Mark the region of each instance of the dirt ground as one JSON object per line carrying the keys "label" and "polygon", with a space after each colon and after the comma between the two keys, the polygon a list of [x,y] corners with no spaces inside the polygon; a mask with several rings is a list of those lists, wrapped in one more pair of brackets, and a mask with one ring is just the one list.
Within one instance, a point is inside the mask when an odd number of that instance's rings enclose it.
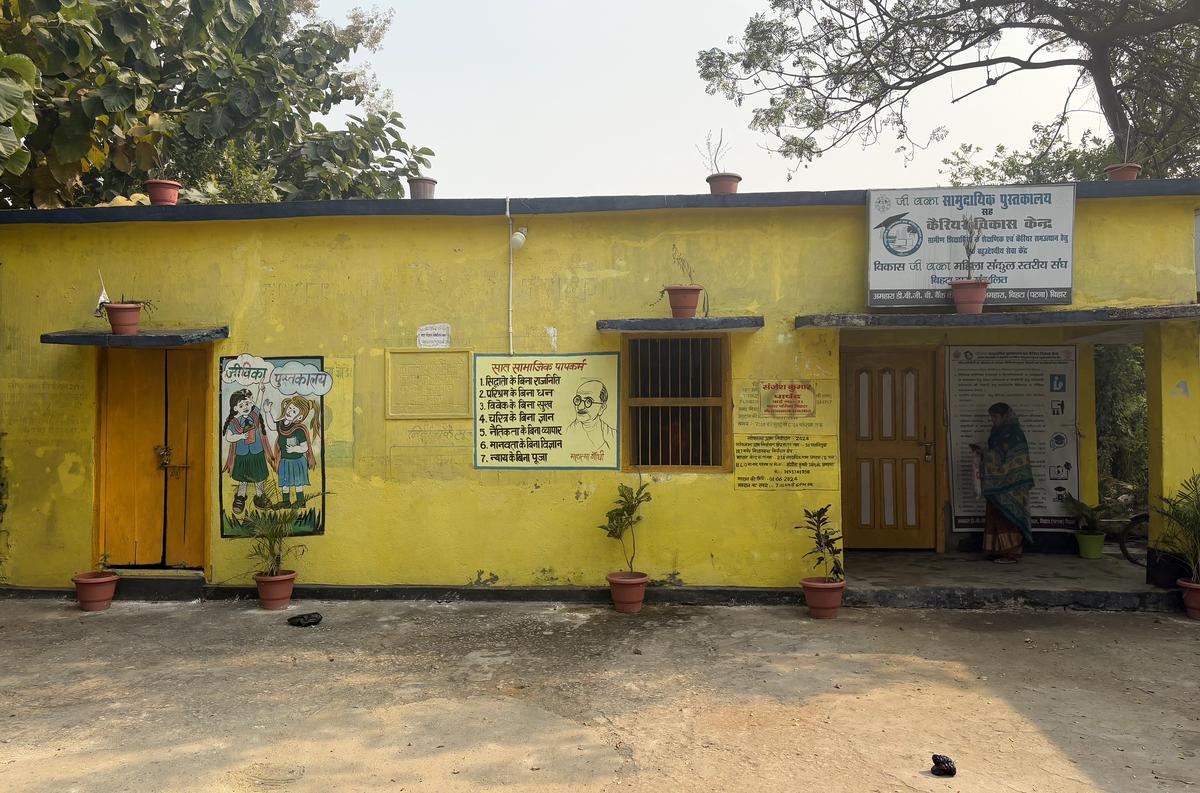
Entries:
{"label": "dirt ground", "polygon": [[[109,612],[88,616],[64,601],[4,600],[0,602],[0,791],[434,791],[741,791],[1005,791],[1200,791],[1200,623],[1166,614],[846,610],[837,621],[813,622],[799,608],[655,607],[630,618],[600,607],[497,603],[305,602],[287,614],[318,609],[326,618],[318,628],[298,629],[244,601],[165,604],[117,602]],[[952,755],[960,769],[954,780],[928,774],[931,752]]]}

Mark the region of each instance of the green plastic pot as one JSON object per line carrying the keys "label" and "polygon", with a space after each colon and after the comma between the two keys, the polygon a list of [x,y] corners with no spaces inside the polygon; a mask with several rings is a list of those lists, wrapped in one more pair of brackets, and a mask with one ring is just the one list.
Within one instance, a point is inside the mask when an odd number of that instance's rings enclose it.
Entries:
{"label": "green plastic pot", "polygon": [[1105,534],[1100,534],[1076,533],[1080,557],[1087,559],[1101,559],[1103,556],[1103,551],[1105,539]]}

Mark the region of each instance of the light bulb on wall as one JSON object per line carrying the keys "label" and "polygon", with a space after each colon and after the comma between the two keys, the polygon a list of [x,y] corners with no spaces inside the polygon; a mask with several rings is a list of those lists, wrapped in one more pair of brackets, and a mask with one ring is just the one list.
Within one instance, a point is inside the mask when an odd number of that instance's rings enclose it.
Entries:
{"label": "light bulb on wall", "polygon": [[527,236],[527,227],[522,227],[513,233],[510,239],[510,246],[513,251],[520,250],[525,244]]}

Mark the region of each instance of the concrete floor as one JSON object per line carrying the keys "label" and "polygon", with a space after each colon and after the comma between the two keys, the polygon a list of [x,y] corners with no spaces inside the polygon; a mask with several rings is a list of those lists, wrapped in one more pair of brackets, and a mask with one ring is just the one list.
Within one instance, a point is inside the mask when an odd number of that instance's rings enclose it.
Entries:
{"label": "concrete floor", "polygon": [[[1173,614],[846,609],[837,621],[816,622],[794,607],[650,607],[639,616],[622,616],[602,607],[507,603],[305,602],[290,611],[320,610],[326,619],[318,628],[298,629],[244,601],[155,604],[118,601],[108,613],[82,614],[66,601],[0,600],[0,789],[8,792],[127,791],[503,791],[783,791],[1047,791],[1188,791],[1200,784],[1200,623]],[[953,781],[928,775],[930,753],[952,755],[961,771]]]}
{"label": "concrete floor", "polygon": [[1111,546],[1103,559],[1090,560],[1067,554],[1027,554],[1015,565],[994,564],[978,553],[951,553],[939,554],[929,551],[848,551],[846,559],[847,576],[856,584],[878,587],[912,586],[917,587],[944,586],[1049,590],[1047,591],[1096,590],[1119,592],[1152,592],[1157,589],[1145,581],[1146,568],[1129,563],[1115,546]]}

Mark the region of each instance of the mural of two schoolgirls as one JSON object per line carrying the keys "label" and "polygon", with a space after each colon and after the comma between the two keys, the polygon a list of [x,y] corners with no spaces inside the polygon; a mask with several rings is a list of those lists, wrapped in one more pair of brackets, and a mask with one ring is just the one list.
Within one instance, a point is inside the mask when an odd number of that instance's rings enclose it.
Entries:
{"label": "mural of two schoolgirls", "polygon": [[298,510],[292,534],[307,535],[324,533],[325,495],[324,437],[322,432],[323,398],[332,386],[332,376],[323,370],[323,357],[264,358],[244,353],[238,356],[221,358],[220,475],[221,537],[244,537],[252,532],[247,519],[257,511]]}

